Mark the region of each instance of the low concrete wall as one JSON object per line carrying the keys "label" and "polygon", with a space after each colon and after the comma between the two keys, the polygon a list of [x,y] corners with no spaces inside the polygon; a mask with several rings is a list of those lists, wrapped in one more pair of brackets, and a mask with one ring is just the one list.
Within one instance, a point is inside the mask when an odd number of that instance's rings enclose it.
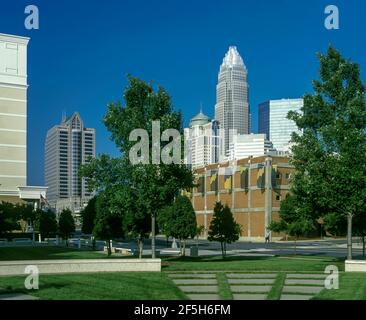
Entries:
{"label": "low concrete wall", "polygon": [[161,259],[76,259],[71,259],[69,260],[34,260],[12,261],[0,261],[0,276],[17,275],[25,275],[25,267],[32,265],[37,266],[40,274],[51,274],[74,273],[105,272],[161,272]]}
{"label": "low concrete wall", "polygon": [[366,272],[366,260],[346,260],[345,263],[345,271],[348,272]]}

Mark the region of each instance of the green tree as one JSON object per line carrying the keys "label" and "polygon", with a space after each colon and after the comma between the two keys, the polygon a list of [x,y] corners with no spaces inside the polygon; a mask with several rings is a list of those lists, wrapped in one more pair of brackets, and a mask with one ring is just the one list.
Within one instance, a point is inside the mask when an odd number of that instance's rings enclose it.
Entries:
{"label": "green tree", "polygon": [[345,216],[337,213],[329,213],[325,215],[324,219],[324,223],[325,231],[331,235],[334,236],[342,236],[346,235],[347,231],[347,220]]}
{"label": "green tree", "polygon": [[344,59],[336,49],[330,47],[326,55],[319,55],[320,63],[320,80],[313,81],[314,94],[305,94],[304,99],[304,105],[301,112],[290,112],[288,117],[296,123],[302,134],[293,133],[292,140],[294,144],[292,149],[293,155],[291,162],[295,168],[295,173],[292,180],[291,193],[295,196],[296,208],[303,213],[296,216],[302,221],[306,216],[306,224],[311,223],[315,225],[317,218],[329,216],[332,221],[343,221],[335,216],[342,216],[348,219],[348,258],[352,259],[352,217],[362,213],[366,192],[366,110],[364,94],[364,87],[361,81],[359,66],[351,61]]}
{"label": "green tree", "polygon": [[179,195],[171,206],[166,207],[159,213],[158,218],[158,222],[161,227],[164,231],[166,236],[170,236],[179,239],[180,243],[180,255],[185,257],[185,245],[186,239],[195,237],[197,233],[197,229],[196,216],[191,201],[185,196]]}
{"label": "green tree", "polygon": [[67,209],[63,209],[60,215],[58,225],[60,234],[65,241],[66,242],[66,246],[68,246],[68,240],[71,234],[75,232],[75,223],[71,210]]}
{"label": "green tree", "polygon": [[14,230],[18,230],[20,229],[20,225],[19,225],[15,207],[13,204],[6,202],[1,202],[0,205],[0,234],[13,231]]}
{"label": "green tree", "polygon": [[362,242],[363,254],[363,256],[365,256],[366,242],[366,214],[358,214],[358,215],[354,217],[354,232],[356,236],[359,236]]}
{"label": "green tree", "polygon": [[93,231],[94,236],[98,239],[106,241],[107,247],[108,256],[112,255],[111,254],[111,248],[110,241],[115,237],[119,237],[123,236],[123,229],[121,212],[119,208],[114,206],[111,200],[113,192],[109,189],[98,195],[96,202],[96,212],[95,223]]}
{"label": "green tree", "polygon": [[30,225],[34,226],[35,221],[37,217],[36,216],[36,212],[31,205],[27,204],[16,204],[14,209],[16,213],[17,218],[22,221],[21,226],[22,232],[26,232],[26,226],[30,224]]}
{"label": "green tree", "polygon": [[81,229],[84,234],[92,234],[95,223],[96,211],[96,202],[97,198],[96,196],[92,198],[91,198],[88,203],[87,205],[81,212],[82,227]]}
{"label": "green tree", "polygon": [[36,213],[38,217],[37,219],[38,221],[37,226],[43,240],[44,239],[49,237],[52,235],[57,232],[57,227],[58,229],[56,217],[55,213],[50,210],[44,212],[38,209]]}
{"label": "green tree", "polygon": [[313,216],[309,214],[309,210],[303,207],[298,206],[299,201],[295,195],[288,193],[286,197],[281,203],[280,212],[280,221],[272,221],[268,229],[272,231],[278,233],[283,232],[295,238],[294,250],[296,256],[297,250],[297,241],[299,237],[305,235],[311,231],[315,230],[315,225],[313,220]]}
{"label": "green tree", "polygon": [[[133,77],[129,77],[129,83],[124,93],[125,107],[119,102],[110,104],[104,119],[104,123],[112,135],[112,139],[121,153],[121,157],[113,159],[105,155],[93,160],[81,169],[81,174],[89,178],[90,187],[102,191],[111,188],[119,190],[110,196],[113,203],[119,203],[123,211],[123,215],[126,220],[123,224],[129,234],[136,235],[141,249],[144,239],[150,230],[152,237],[152,256],[155,257],[155,222],[157,213],[165,206],[170,205],[181,189],[186,189],[193,186],[193,174],[183,163],[183,139],[182,118],[180,113],[173,111],[171,99],[167,92],[160,86],[155,92],[152,85]],[[131,148],[135,146],[136,142],[130,140],[130,134],[136,129],[143,129],[148,135],[148,156],[140,160],[149,162],[136,164],[131,163],[129,157]],[[161,141],[159,135],[153,139],[152,121],[160,121],[160,131],[163,132],[168,129],[176,129],[181,135],[177,141]],[[173,146],[178,141],[180,145],[180,163],[165,164],[161,162],[161,150],[166,155],[172,155]],[[159,147],[156,138],[161,142]],[[153,220],[147,224],[148,219]]]}
{"label": "green tree", "polygon": [[227,205],[223,206],[220,202],[216,202],[214,209],[213,219],[211,221],[208,234],[208,241],[216,241],[220,242],[221,246],[222,255],[223,259],[226,255],[226,244],[229,244],[238,240],[240,235],[240,225],[236,222],[230,209]]}

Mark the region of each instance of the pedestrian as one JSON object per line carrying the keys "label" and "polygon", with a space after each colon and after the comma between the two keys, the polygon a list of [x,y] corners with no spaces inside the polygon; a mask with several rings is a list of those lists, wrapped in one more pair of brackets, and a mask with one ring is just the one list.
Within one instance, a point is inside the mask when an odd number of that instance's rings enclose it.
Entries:
{"label": "pedestrian", "polygon": [[265,236],[265,243],[270,243],[270,233],[267,229]]}

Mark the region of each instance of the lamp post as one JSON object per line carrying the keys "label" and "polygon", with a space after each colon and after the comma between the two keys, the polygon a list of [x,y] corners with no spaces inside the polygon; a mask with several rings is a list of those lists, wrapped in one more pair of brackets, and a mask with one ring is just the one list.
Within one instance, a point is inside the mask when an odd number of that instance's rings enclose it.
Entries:
{"label": "lamp post", "polygon": [[153,212],[152,217],[152,221],[151,219],[152,227],[152,233],[151,231],[152,237],[152,247],[151,245],[152,251],[152,259],[155,259],[156,257],[156,253],[155,236],[155,215]]}

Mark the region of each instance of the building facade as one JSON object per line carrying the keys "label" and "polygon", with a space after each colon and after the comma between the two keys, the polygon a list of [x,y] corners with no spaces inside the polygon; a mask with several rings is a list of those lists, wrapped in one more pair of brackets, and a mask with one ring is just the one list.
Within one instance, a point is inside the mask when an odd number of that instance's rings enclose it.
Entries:
{"label": "building facade", "polygon": [[248,135],[234,135],[232,143],[230,145],[229,152],[229,156],[228,160],[232,161],[250,157],[255,157],[262,156],[268,154],[272,154],[274,151],[272,143],[267,139],[265,134],[250,134]]}
{"label": "building facade", "polygon": [[184,128],[185,144],[185,164],[189,165],[192,170],[210,164],[218,162],[220,157],[220,152],[222,149],[222,140],[220,127],[217,120],[212,120],[201,112],[194,117],[190,122],[189,128]]}
{"label": "building facade", "polygon": [[[63,203],[84,203],[84,198],[88,199],[94,195],[89,191],[86,179],[79,176],[79,169],[81,165],[87,163],[89,159],[95,157],[95,129],[85,127],[79,114],[75,111],[69,119],[63,118],[62,123],[53,127],[48,131],[45,144],[45,182],[48,187],[48,201],[53,208],[58,208],[57,203],[59,200]],[[69,208],[75,210],[74,206]],[[76,201],[75,199],[81,198]]]}
{"label": "building facade", "polygon": [[275,149],[281,152],[281,151],[288,152],[290,147],[291,134],[294,132],[300,133],[294,121],[287,119],[288,111],[299,111],[303,106],[303,99],[282,99],[280,100],[270,100],[259,105],[258,124],[258,129],[259,133],[264,133],[268,139],[272,142]]}
{"label": "building facade", "polygon": [[19,198],[18,186],[26,186],[27,182],[27,93],[28,86],[27,77],[27,49],[29,38],[10,35],[0,34],[0,196],[0,200],[7,201],[11,201],[14,197]]}
{"label": "building facade", "polygon": [[231,46],[223,59],[218,76],[218,83],[216,89],[215,119],[218,120],[224,133],[223,155],[228,156],[229,149],[233,134],[250,134],[250,114],[247,76],[248,74],[247,69],[240,55],[235,46]]}
{"label": "building facade", "polygon": [[[197,224],[204,227],[204,237],[207,237],[210,224],[213,214],[213,210],[216,202],[220,200],[223,205],[227,204],[231,209],[236,221],[241,225],[241,240],[263,241],[268,227],[272,221],[278,219],[281,202],[289,191],[291,175],[294,169],[289,163],[289,157],[271,156],[263,156],[261,157],[251,157],[234,161],[214,164],[195,170],[195,175],[198,186],[191,191],[188,195],[191,199],[197,218]],[[280,234],[271,233],[272,240],[281,238]]]}

